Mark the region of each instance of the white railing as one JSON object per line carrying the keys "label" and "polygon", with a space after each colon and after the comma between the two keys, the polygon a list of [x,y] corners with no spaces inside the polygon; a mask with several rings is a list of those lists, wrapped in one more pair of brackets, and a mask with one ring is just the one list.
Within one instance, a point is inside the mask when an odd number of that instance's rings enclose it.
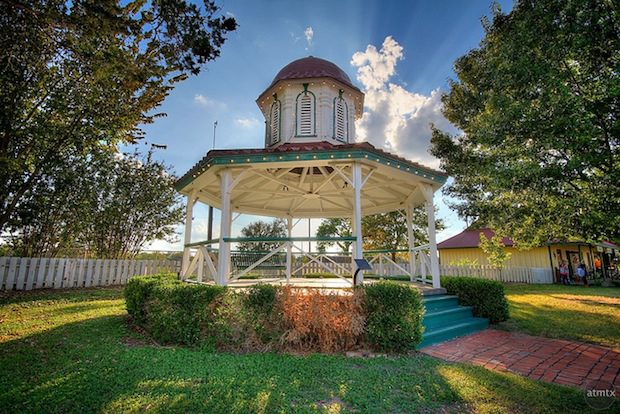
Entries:
{"label": "white railing", "polygon": [[134,275],[146,275],[164,272],[179,272],[181,262],[169,260],[124,260],[102,259],[52,258],[34,258],[0,257],[0,290],[28,290],[46,288],[75,288],[100,286],[123,285]]}

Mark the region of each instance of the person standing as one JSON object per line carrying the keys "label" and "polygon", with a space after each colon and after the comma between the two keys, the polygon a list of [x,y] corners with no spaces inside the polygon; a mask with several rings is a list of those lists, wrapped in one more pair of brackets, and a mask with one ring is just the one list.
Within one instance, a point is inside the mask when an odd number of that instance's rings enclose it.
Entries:
{"label": "person standing", "polygon": [[584,286],[588,286],[587,277],[587,272],[584,263],[580,263],[576,271],[577,276],[581,279],[582,279]]}
{"label": "person standing", "polygon": [[559,270],[562,285],[566,285],[570,284],[569,281],[569,270],[566,261],[562,261],[560,265]]}

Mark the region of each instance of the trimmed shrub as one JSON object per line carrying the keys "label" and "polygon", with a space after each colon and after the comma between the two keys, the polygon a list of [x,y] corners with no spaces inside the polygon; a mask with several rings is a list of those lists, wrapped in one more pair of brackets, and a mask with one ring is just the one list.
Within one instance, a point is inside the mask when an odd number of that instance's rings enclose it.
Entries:
{"label": "trimmed shrub", "polygon": [[251,312],[254,312],[260,316],[270,314],[276,304],[279,289],[277,286],[260,283],[252,286],[248,288],[244,303],[245,307]]}
{"label": "trimmed shrub", "polygon": [[441,276],[441,285],[446,289],[449,294],[458,296],[459,300],[459,304],[466,306],[472,306],[474,316],[488,318],[491,323],[496,323],[507,320],[509,316],[508,302],[505,297],[503,284],[497,281],[470,277],[449,277]]}
{"label": "trimmed shrub", "polygon": [[146,321],[146,304],[150,297],[151,292],[154,286],[164,283],[180,283],[175,274],[156,274],[158,275],[140,276],[135,276],[130,278],[124,290],[124,295],[126,302],[126,307],[129,314],[137,324],[144,324]]}
{"label": "trimmed shrub", "polygon": [[389,281],[381,281],[364,287],[365,295],[364,305],[366,316],[366,331],[367,339],[374,348],[384,351],[401,352],[415,347],[422,339],[422,319],[424,310],[421,295],[418,290],[407,285]]}
{"label": "trimmed shrub", "polygon": [[164,283],[156,284],[152,289],[150,299],[147,303],[146,327],[149,332],[156,340],[166,343],[180,343],[190,345],[198,344],[207,338],[205,333],[213,319],[213,307],[209,305],[225,293],[226,288],[221,286],[191,284],[181,282],[177,283]]}
{"label": "trimmed shrub", "polygon": [[305,289],[296,289],[286,286],[282,290],[281,299],[282,313],[286,330],[281,339],[283,348],[298,351],[338,352],[353,349],[362,341],[364,330],[363,292],[355,290],[352,295],[341,295],[334,293],[328,293],[317,290]]}

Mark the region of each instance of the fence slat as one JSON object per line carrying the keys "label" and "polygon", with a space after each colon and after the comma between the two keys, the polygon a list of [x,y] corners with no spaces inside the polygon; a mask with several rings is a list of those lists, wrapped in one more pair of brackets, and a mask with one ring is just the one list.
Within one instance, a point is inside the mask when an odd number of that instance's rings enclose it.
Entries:
{"label": "fence slat", "polygon": [[58,289],[62,287],[62,279],[64,275],[64,271],[66,262],[66,259],[58,259],[57,264],[56,270],[54,276],[54,280],[53,285],[54,283],[54,289]]}
{"label": "fence slat", "polygon": [[7,272],[9,258],[5,257],[0,257],[0,289],[5,289],[6,277],[6,270]]}
{"label": "fence slat", "polygon": [[100,286],[107,286],[108,284],[110,264],[111,260],[109,259],[103,259],[102,265]]}
{"label": "fence slat", "polygon": [[8,272],[6,282],[6,290],[13,290],[16,281],[19,259],[19,258],[14,257],[10,259],[10,260]]}
{"label": "fence slat", "polygon": [[26,285],[25,289],[27,290],[31,290],[37,285],[35,285],[37,274],[37,268],[40,264],[40,259],[38,258],[32,258],[30,264],[29,270],[27,274]]}
{"label": "fence slat", "polygon": [[30,262],[30,258],[20,258],[18,266],[17,276],[16,280],[15,285],[16,290],[24,290],[26,275]]}
{"label": "fence slat", "polygon": [[36,278],[36,283],[34,286],[35,289],[38,289],[44,287],[45,283],[46,272],[49,260],[46,258],[40,258],[39,261]]}

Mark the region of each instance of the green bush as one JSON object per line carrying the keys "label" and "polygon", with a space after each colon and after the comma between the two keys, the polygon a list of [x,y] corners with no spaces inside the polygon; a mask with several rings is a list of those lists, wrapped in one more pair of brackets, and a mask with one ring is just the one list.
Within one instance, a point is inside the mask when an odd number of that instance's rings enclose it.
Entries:
{"label": "green bush", "polygon": [[252,286],[248,289],[247,294],[244,298],[243,306],[246,317],[260,342],[266,344],[279,338],[283,331],[283,320],[279,298],[280,288],[276,286],[267,284],[258,284]]}
{"label": "green bush", "polygon": [[160,283],[153,286],[146,309],[146,327],[149,332],[156,340],[166,343],[180,343],[190,345],[198,344],[207,338],[206,332],[213,318],[213,309],[210,305],[215,299],[224,294],[227,288],[219,286],[181,283]]}
{"label": "green bush", "polygon": [[265,315],[270,313],[274,307],[277,299],[278,291],[278,287],[273,285],[259,283],[248,288],[244,303],[245,307],[251,312],[253,312],[259,315]]}
{"label": "green bush", "polygon": [[503,284],[497,281],[470,277],[449,277],[443,276],[441,279],[441,285],[446,289],[449,294],[458,296],[460,305],[468,306],[472,306],[474,316],[488,318],[491,323],[496,323],[507,320],[509,316],[508,303],[505,297]]}
{"label": "green bush", "polygon": [[177,279],[175,274],[156,274],[158,275],[141,276],[137,276],[130,278],[124,290],[124,294],[127,310],[129,314],[137,324],[144,324],[146,321],[146,304],[149,299],[153,287],[163,283],[180,283]]}
{"label": "green bush", "polygon": [[161,274],[157,275],[132,277],[129,281],[124,291],[128,313],[132,316],[134,322],[144,327],[155,340],[168,343],[197,344],[205,337],[204,333],[208,328],[213,312],[209,305],[225,291],[225,287],[215,286],[190,284],[177,280],[174,274]]}
{"label": "green bush", "polygon": [[381,281],[364,287],[365,293],[364,303],[366,318],[366,331],[367,339],[372,346],[379,350],[401,352],[415,347],[422,339],[422,319],[424,310],[421,295],[418,290],[407,285],[389,281]]}

